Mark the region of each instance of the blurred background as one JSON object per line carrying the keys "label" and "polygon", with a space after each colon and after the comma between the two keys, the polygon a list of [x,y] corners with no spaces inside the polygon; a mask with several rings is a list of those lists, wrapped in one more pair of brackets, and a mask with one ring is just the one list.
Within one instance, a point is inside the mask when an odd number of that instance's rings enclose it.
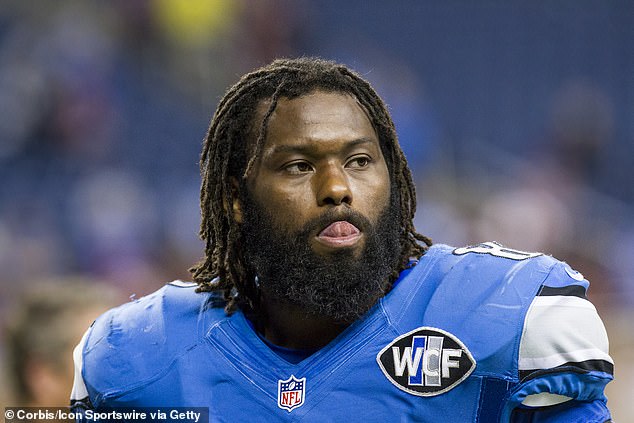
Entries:
{"label": "blurred background", "polygon": [[[88,321],[110,303],[150,293],[172,279],[188,279],[187,268],[201,257],[202,245],[198,238],[198,156],[211,114],[224,91],[244,73],[281,56],[317,55],[346,63],[370,80],[389,105],[418,187],[417,229],[440,243],[463,245],[495,240],[519,249],[547,252],[571,264],[592,282],[590,296],[608,326],[617,375],[608,392],[615,420],[630,421],[634,414],[634,277],[634,3],[626,0],[498,1],[262,0],[76,0],[40,1],[0,0],[0,313],[4,335],[0,348],[0,361],[5,362],[0,402],[37,404],[37,395],[22,383],[20,393],[14,385],[15,355],[35,358],[54,354],[15,350],[15,330],[29,325],[29,307],[80,287],[103,293],[103,302],[91,309]],[[26,362],[19,370],[42,384],[46,378]],[[49,331],[66,332],[75,323],[56,323]],[[76,343],[88,323],[82,323],[67,342]],[[59,288],[33,301],[34,292],[47,292],[45,287]]]}

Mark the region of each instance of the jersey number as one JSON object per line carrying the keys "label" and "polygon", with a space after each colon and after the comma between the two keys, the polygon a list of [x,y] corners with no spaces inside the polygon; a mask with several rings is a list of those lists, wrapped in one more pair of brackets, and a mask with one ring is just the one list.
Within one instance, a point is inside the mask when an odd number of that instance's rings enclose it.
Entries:
{"label": "jersey number", "polygon": [[453,253],[457,255],[463,255],[469,253],[488,254],[493,256],[516,260],[522,260],[543,255],[543,253],[526,252],[505,247],[497,242],[487,242],[476,245],[454,249]]}

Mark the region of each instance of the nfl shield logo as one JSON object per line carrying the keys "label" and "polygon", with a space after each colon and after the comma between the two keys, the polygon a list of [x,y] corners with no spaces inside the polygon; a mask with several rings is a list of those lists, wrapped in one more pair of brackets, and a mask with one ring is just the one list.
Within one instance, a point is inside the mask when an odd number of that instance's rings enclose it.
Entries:
{"label": "nfl shield logo", "polygon": [[289,412],[296,408],[301,406],[304,402],[306,378],[298,379],[292,375],[288,380],[278,380],[278,407],[285,409]]}

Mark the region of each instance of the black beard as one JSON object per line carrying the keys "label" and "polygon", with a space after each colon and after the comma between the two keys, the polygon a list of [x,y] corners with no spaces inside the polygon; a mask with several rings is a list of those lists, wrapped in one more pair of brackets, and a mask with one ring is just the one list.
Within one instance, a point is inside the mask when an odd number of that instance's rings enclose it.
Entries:
{"label": "black beard", "polygon": [[[270,298],[297,306],[310,315],[325,317],[341,323],[351,323],[367,312],[391,287],[393,273],[399,264],[401,253],[399,215],[396,198],[392,198],[391,204],[382,212],[376,225],[372,225],[365,217],[349,209],[343,211],[332,208],[319,217],[308,222],[300,232],[291,234],[276,226],[272,217],[247,199],[243,199],[243,253],[247,264],[258,277],[260,286]],[[351,250],[341,250],[329,255],[318,255],[310,248],[309,237],[317,231],[336,220],[347,220],[363,231],[366,239],[363,251],[355,257]]]}

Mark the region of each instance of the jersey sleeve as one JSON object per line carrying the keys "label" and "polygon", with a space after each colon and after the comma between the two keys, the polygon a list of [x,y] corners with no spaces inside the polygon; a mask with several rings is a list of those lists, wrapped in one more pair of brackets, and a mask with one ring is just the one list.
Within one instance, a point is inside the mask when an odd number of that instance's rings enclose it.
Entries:
{"label": "jersey sleeve", "polygon": [[529,307],[525,319],[519,349],[518,366],[520,383],[512,394],[511,401],[515,406],[512,422],[602,422],[611,421],[604,390],[605,385],[613,379],[613,361],[609,354],[608,337],[604,326],[593,304],[587,299],[586,294],[589,284],[580,273],[573,270],[565,263],[558,263],[553,268]]}

